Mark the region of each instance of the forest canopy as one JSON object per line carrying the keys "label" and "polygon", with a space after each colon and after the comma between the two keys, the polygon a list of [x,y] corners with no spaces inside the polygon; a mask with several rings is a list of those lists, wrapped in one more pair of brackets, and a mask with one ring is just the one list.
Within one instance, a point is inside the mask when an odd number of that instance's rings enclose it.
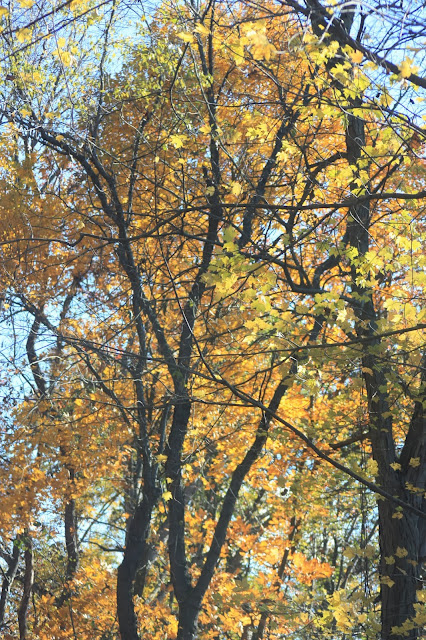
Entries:
{"label": "forest canopy", "polygon": [[0,7],[0,302],[0,634],[8,640],[348,640],[416,640],[426,622],[423,585],[426,553],[425,352],[426,70],[426,10],[423,2],[373,3],[309,0],[128,2],[124,0],[9,0]]}

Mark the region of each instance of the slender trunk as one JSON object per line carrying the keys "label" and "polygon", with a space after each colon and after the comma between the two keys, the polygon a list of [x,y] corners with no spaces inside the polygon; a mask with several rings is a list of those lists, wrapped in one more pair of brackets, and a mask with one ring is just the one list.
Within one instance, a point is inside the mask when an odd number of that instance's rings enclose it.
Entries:
{"label": "slender trunk", "polygon": [[11,587],[15,578],[18,567],[20,555],[20,549],[21,539],[19,535],[15,540],[13,544],[12,556],[8,562],[8,569],[4,577],[0,597],[0,631],[4,623],[7,600]]}
{"label": "slender trunk", "polygon": [[185,498],[182,477],[182,467],[181,452],[189,421],[191,409],[191,403],[185,395],[187,390],[183,390],[181,402],[175,406],[172,424],[166,450],[168,457],[166,464],[166,474],[172,481],[169,486],[173,497],[169,502],[169,512],[168,516],[169,530],[168,545],[171,576],[175,594],[179,604],[185,601],[191,589],[191,582],[188,570],[185,546]]}
{"label": "slender trunk", "polygon": [[23,586],[23,592],[18,612],[19,636],[20,640],[26,640],[28,631],[27,622],[27,616],[32,590],[34,578],[33,556],[32,541],[30,537],[26,534],[25,539],[25,549],[24,556],[25,566]]}
{"label": "slender trunk", "polygon": [[[71,589],[70,585],[74,577],[79,565],[79,556],[77,530],[77,526],[76,505],[75,500],[72,498],[67,501],[65,507],[64,518],[65,543],[67,555],[67,562],[65,574],[65,584],[61,594],[56,598],[56,607],[61,608],[71,595]],[[72,469],[69,474],[74,481],[74,471]]]}
{"label": "slender trunk", "polygon": [[65,506],[65,515],[64,519],[65,527],[65,538],[67,554],[67,559],[66,578],[67,582],[72,580],[78,568],[79,562],[79,558],[77,534],[76,504],[74,499],[70,499]]}

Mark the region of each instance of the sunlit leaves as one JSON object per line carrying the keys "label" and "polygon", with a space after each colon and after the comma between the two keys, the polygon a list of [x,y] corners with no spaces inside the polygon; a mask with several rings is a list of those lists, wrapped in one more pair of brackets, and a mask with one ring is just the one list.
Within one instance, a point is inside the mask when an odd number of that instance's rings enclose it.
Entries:
{"label": "sunlit leaves", "polygon": [[[16,350],[11,356],[23,386],[2,444],[5,451],[1,532],[7,543],[28,525],[41,550],[36,567],[42,589],[33,596],[38,617],[34,628],[42,640],[74,634],[85,640],[116,635],[115,578],[129,538],[125,533],[143,496],[156,495],[149,531],[149,561],[140,573],[134,599],[140,630],[154,640],[177,635],[178,602],[169,570],[167,513],[178,498],[177,484],[183,483],[188,570],[193,586],[200,575],[232,477],[254,443],[261,442],[260,453],[244,479],[200,617],[200,637],[249,637],[264,620],[271,640],[286,635],[312,637],[312,629],[328,638],[377,632],[376,600],[380,586],[392,588],[392,575],[380,577],[374,568],[378,554],[374,495],[325,463],[317,452],[325,452],[362,480],[382,483],[383,464],[372,456],[372,415],[391,423],[397,451],[386,469],[414,500],[420,490],[414,477],[422,462],[415,449],[407,461],[401,454],[414,400],[420,396],[421,301],[425,286],[421,202],[382,197],[382,193],[413,194],[423,188],[422,148],[405,118],[388,113],[396,92],[362,53],[311,33],[292,18],[237,4],[230,15],[225,5],[195,16],[195,8],[162,6],[146,26],[124,27],[105,9],[37,42],[39,31],[15,32],[23,54],[5,82],[11,109],[2,135],[1,272]],[[71,581],[72,598],[64,607],[56,606],[67,575],[62,513],[71,499],[77,501],[81,564]],[[23,344],[34,316],[42,318],[36,352],[50,392],[41,398]],[[179,461],[169,464],[168,438],[173,421],[187,401],[189,417]],[[268,434],[259,402],[267,406],[280,382],[287,388],[275,412],[306,439],[272,418]],[[355,161],[347,151],[348,123],[362,118],[366,129]],[[360,201],[370,206],[367,249],[355,243]],[[385,556],[384,568],[413,559],[396,544]],[[403,527],[406,512],[396,507],[389,519]],[[73,3],[72,15],[90,8],[90,4]],[[379,394],[388,394],[388,407],[379,407]],[[35,5],[21,1],[20,8],[35,12]]]}

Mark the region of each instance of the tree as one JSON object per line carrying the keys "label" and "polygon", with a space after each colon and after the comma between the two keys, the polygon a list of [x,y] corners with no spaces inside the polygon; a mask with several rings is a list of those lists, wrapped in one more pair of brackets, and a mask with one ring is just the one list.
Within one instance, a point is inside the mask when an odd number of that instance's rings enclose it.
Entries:
{"label": "tree", "polygon": [[[10,377],[6,382],[2,455],[4,575],[0,604],[0,622],[10,637],[61,638],[240,638],[321,637],[418,637],[422,622],[418,593],[424,524],[424,422],[423,261],[424,133],[410,91],[425,84],[412,57],[401,56],[397,47],[407,38],[366,39],[371,10],[359,5],[339,7],[288,2],[252,6],[247,3],[163,6],[131,26],[133,8],[118,3],[101,5],[63,4],[51,38],[42,4],[5,14],[2,162],[1,258]],[[421,39],[420,9],[413,11],[408,29]]]}

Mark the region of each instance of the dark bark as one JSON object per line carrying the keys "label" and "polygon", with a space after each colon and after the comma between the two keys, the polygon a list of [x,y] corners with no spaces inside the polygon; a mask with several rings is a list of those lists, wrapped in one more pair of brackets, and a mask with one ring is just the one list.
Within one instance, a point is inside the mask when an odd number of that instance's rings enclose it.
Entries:
{"label": "dark bark", "polygon": [[147,541],[149,533],[152,510],[155,503],[145,495],[142,501],[136,508],[130,523],[126,540],[126,546],[122,562],[118,568],[117,577],[117,613],[121,640],[140,640],[133,600],[135,579],[141,563],[141,558],[145,558],[148,552]]}
{"label": "dark bark", "polygon": [[[381,594],[382,613],[381,618],[382,627],[381,636],[384,640],[401,640],[405,638],[411,640],[420,637],[420,628],[409,629],[409,624],[406,632],[402,629],[398,632],[391,633],[394,627],[400,627],[415,616],[414,604],[417,600],[417,591],[421,585],[419,572],[420,568],[419,561],[420,534],[418,517],[413,514],[405,513],[402,519],[394,518],[395,510],[388,502],[379,502],[379,508],[380,528],[379,533],[381,559],[380,572],[382,581]],[[394,560],[393,564],[386,564],[386,558]],[[399,550],[403,553],[407,553],[406,557],[399,557]]]}
{"label": "dark bark", "polygon": [[[56,598],[56,605],[59,609],[68,600],[72,592],[70,585],[74,577],[79,565],[79,557],[76,508],[76,503],[74,498],[70,498],[65,504],[64,517],[64,524],[65,542],[67,557],[67,561],[65,573],[65,584],[61,594]],[[69,467],[70,482],[72,488],[75,478],[75,473],[73,469]]]}
{"label": "dark bark", "polygon": [[13,544],[12,554],[8,562],[8,569],[4,577],[0,597],[0,631],[4,625],[7,600],[9,593],[17,572],[20,557],[21,543],[21,537],[18,535]]}
{"label": "dark bark", "polygon": [[65,514],[64,518],[65,530],[65,537],[67,556],[66,581],[72,580],[78,567],[79,562],[79,558],[77,534],[76,504],[74,499],[70,499],[65,506]]}
{"label": "dark bark", "polygon": [[247,206],[244,214],[241,235],[238,242],[239,249],[243,249],[251,240],[253,223],[255,215],[259,205],[264,204],[266,187],[276,163],[277,157],[282,148],[283,141],[293,128],[298,117],[298,113],[292,114],[288,113],[282,121],[280,126],[276,134],[273,148],[270,156],[264,166],[254,194]]}
{"label": "dark bark", "polygon": [[169,532],[168,545],[170,564],[171,578],[177,600],[180,604],[185,601],[191,588],[191,583],[187,565],[185,546],[185,500],[182,479],[182,470],[181,453],[185,436],[187,431],[191,408],[191,404],[188,398],[184,398],[175,408],[169,439],[166,449],[168,457],[166,465],[166,476],[173,480],[169,487],[173,497],[169,502]]}
{"label": "dark bark", "polygon": [[[354,296],[353,307],[357,320],[357,335],[361,338],[372,338],[371,344],[364,344],[362,359],[363,374],[367,393],[369,417],[369,434],[373,456],[378,466],[377,482],[394,496],[420,510],[422,505],[419,489],[424,486],[425,464],[425,426],[422,401],[417,401],[400,460],[401,471],[391,467],[397,460],[393,431],[393,418],[389,408],[386,365],[377,356],[377,350],[380,346],[380,339],[375,337],[377,326],[377,316],[371,289],[358,285],[356,268],[352,267],[352,289]],[[415,614],[414,604],[417,600],[417,590],[420,584],[421,529],[425,525],[416,513],[405,510],[399,513],[389,500],[380,500],[378,505],[379,515],[379,525],[381,596],[381,636],[383,640],[413,640],[419,637],[420,631],[411,621]],[[360,203],[352,206],[349,211],[349,219],[344,241],[358,250],[359,257],[365,255],[369,248],[370,211],[367,203]],[[365,142],[364,120],[349,114],[346,136],[348,158],[355,168]],[[412,467],[409,460],[414,457],[421,459],[418,467]],[[407,483],[417,488],[417,492],[408,490]]]}
{"label": "dark bark", "polygon": [[31,538],[26,534],[24,539],[25,547],[24,557],[25,567],[23,581],[23,592],[18,612],[19,636],[20,640],[25,640],[28,636],[27,616],[32,592],[34,579],[33,555],[32,542]]}
{"label": "dark bark", "polygon": [[26,345],[27,356],[29,361],[34,380],[40,397],[43,398],[47,392],[47,387],[45,379],[41,370],[35,348],[35,343],[40,327],[40,321],[36,318],[35,318],[32,325]]}
{"label": "dark bark", "polygon": [[178,633],[176,640],[194,640],[196,637],[199,613],[200,613],[200,606],[197,600],[191,602],[190,596],[179,608]]}
{"label": "dark bark", "polygon": [[[381,575],[390,579],[394,584],[390,586],[382,585],[382,638],[386,640],[390,638],[400,640],[404,637],[413,640],[421,635],[420,628],[407,629],[407,636],[402,633],[392,634],[392,627],[400,627],[416,614],[414,605],[417,600],[417,591],[421,589],[421,566],[425,559],[426,531],[426,520],[405,511],[401,514],[396,511],[388,501],[379,502],[381,562]],[[423,406],[424,396],[416,400],[410,425],[399,460],[401,470],[395,472],[395,492],[419,509],[425,510],[424,489],[426,485],[426,423]],[[426,372],[423,368],[420,394],[424,394],[424,386],[426,379]],[[384,558],[394,558],[394,563],[388,564]],[[409,464],[414,458],[419,464],[415,465]]]}

